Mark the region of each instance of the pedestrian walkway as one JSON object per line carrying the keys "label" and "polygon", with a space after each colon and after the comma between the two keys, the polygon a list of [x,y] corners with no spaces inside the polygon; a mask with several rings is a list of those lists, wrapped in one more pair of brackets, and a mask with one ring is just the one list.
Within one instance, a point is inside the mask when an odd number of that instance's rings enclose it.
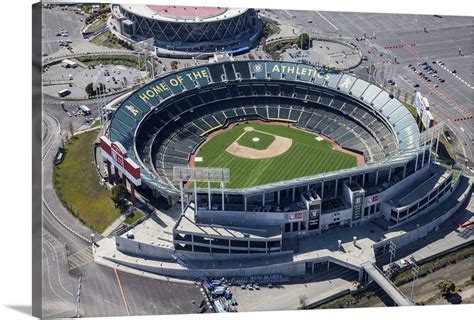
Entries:
{"label": "pedestrian walkway", "polygon": [[118,219],[117,219],[102,232],[102,236],[106,237],[108,236],[118,228],[126,218],[124,214],[123,214],[121,215],[120,215]]}
{"label": "pedestrian walkway", "polygon": [[89,246],[75,253],[68,256],[68,267],[69,271],[88,264],[90,263],[94,260],[92,250],[92,246]]}
{"label": "pedestrian walkway", "polygon": [[362,266],[367,273],[388,295],[398,306],[410,306],[414,304],[389,280],[372,262],[367,262],[362,264]]}

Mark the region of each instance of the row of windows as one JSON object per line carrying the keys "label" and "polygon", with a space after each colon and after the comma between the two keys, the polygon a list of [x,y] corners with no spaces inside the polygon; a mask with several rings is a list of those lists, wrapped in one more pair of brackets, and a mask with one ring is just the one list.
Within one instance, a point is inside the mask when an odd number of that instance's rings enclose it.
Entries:
{"label": "row of windows", "polygon": [[365,207],[364,211],[363,216],[366,217],[370,215],[372,215],[380,212],[381,208],[381,203],[378,203],[373,205]]}
{"label": "row of windows", "polygon": [[[440,185],[440,187],[434,190],[428,195],[421,199],[418,203],[414,204],[409,208],[399,212],[398,215],[398,221],[404,220],[409,217],[427,208],[432,205],[436,202],[449,191],[451,187],[450,183],[451,179],[447,179],[445,182]],[[392,219],[397,220],[397,211],[393,209],[391,215]]]}
{"label": "row of windows", "polygon": [[236,240],[206,237],[194,235],[193,237],[188,234],[175,234],[175,240],[180,241],[194,242],[194,244],[199,243],[208,245],[219,246],[249,248],[263,249],[268,248],[270,249],[280,247],[280,241],[278,240],[266,241]]}

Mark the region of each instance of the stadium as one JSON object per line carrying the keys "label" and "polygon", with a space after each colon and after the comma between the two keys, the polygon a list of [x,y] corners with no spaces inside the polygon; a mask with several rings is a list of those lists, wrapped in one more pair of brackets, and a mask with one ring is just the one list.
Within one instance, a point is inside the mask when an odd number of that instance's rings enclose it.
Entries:
{"label": "stadium", "polygon": [[118,31],[124,36],[134,41],[141,41],[153,38],[156,53],[163,56],[178,56],[182,54],[211,54],[217,51],[224,51],[235,54],[241,53],[249,50],[258,39],[263,29],[263,24],[254,9],[245,9],[210,7],[195,7],[152,5],[122,4],[118,5],[111,5],[113,28]]}
{"label": "stadium", "polygon": [[[335,229],[356,227],[371,221],[385,230],[395,228],[427,212],[445,200],[454,191],[452,172],[432,163],[432,149],[436,149],[443,122],[421,133],[414,118],[401,102],[382,89],[352,75],[301,64],[271,61],[230,61],[183,69],[163,76],[135,91],[119,105],[108,126],[108,139],[121,144],[128,155],[140,168],[141,191],[156,198],[165,197],[170,204],[181,203],[181,211],[172,229],[173,251],[189,253],[188,259],[208,259],[207,254],[225,259],[229,255],[240,257],[279,254],[295,250],[294,239],[303,239]],[[127,250],[123,237],[117,236],[119,250],[136,254],[146,246],[142,243]],[[162,256],[152,250],[165,250],[156,246],[145,254],[152,257]]]}

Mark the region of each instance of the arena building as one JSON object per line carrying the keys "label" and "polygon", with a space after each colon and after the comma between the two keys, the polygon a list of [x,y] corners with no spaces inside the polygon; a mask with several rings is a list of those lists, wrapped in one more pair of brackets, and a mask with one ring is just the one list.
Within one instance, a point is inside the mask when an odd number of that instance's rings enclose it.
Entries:
{"label": "arena building", "polygon": [[[139,190],[147,195],[167,198],[170,203],[181,202],[181,210],[173,228],[173,250],[188,253],[191,260],[201,258],[210,253],[220,256],[235,255],[239,257],[280,254],[294,250],[294,240],[319,235],[333,229],[357,227],[371,221],[385,230],[393,229],[423,215],[443,202],[455,190],[452,171],[432,163],[432,150],[437,153],[439,135],[444,126],[442,122],[422,132],[411,114],[402,103],[382,89],[353,75],[302,64],[272,61],[231,61],[183,69],[157,79],[134,92],[116,110],[107,129],[108,140],[122,145],[129,158],[140,167],[141,183]],[[136,254],[144,243],[129,252],[123,243],[119,250]],[[148,248],[147,255],[152,256],[164,248],[155,247],[156,252]],[[126,241],[119,236],[117,242]]]}
{"label": "arena building", "polygon": [[263,29],[263,23],[259,18],[256,11],[252,9],[224,8],[216,7],[195,7],[152,5],[122,4],[117,5],[111,5],[113,28],[124,36],[135,41],[140,41],[153,38],[157,54],[165,56],[175,56],[181,54],[211,54],[217,51],[225,51],[235,54],[247,51],[258,39]]}

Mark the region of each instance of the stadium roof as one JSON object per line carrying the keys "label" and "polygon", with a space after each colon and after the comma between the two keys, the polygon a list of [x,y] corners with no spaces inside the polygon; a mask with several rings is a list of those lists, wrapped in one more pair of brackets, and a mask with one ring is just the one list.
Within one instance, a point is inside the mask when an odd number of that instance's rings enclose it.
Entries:
{"label": "stadium roof", "polygon": [[121,8],[136,15],[156,20],[165,21],[186,22],[190,23],[220,21],[235,17],[249,10],[244,8],[232,8],[210,7],[186,6],[147,5],[133,4],[121,4]]}

